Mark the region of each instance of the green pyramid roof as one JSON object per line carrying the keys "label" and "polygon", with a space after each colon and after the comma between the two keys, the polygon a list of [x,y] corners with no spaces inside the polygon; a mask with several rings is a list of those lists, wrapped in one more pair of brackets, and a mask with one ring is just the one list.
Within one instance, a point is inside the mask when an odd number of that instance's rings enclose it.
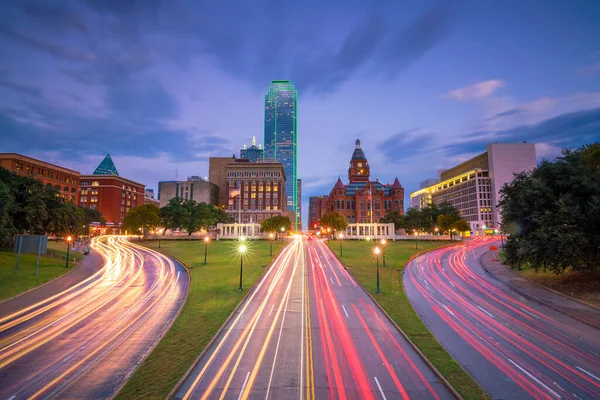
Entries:
{"label": "green pyramid roof", "polygon": [[119,174],[110,156],[110,154],[107,154],[107,155],[99,165],[94,172],[93,175],[116,175],[118,176]]}

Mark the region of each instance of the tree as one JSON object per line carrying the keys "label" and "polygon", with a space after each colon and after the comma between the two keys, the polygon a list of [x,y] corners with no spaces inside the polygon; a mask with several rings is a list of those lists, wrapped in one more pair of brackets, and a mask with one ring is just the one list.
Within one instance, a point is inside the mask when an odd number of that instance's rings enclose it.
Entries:
{"label": "tree", "polygon": [[124,219],[123,224],[123,228],[135,232],[142,230],[145,239],[149,231],[157,228],[160,224],[161,220],[159,215],[160,209],[156,206],[152,204],[144,204],[137,207],[130,209]]}
{"label": "tree", "polygon": [[87,207],[81,207],[83,214],[83,234],[89,235],[91,226],[93,222],[97,222],[101,225],[104,225],[106,221],[99,210],[95,209],[85,208]]}
{"label": "tree", "polygon": [[332,229],[334,231],[344,231],[347,227],[348,224],[346,218],[340,214],[335,212],[329,212],[321,217],[321,224],[323,227]]}
{"label": "tree", "polygon": [[562,155],[552,161],[544,160],[534,171],[517,174],[513,180],[501,189],[501,199],[499,203],[502,217],[502,230],[510,235],[505,248],[507,263],[514,268],[528,263],[535,268],[548,269],[556,273],[562,273],[568,268],[578,271],[592,271],[598,268],[600,256],[600,233],[598,229],[600,225],[600,143],[596,143],[574,150],[563,150]]}
{"label": "tree", "polygon": [[406,212],[404,219],[404,222],[406,230],[411,232],[416,231],[421,231],[423,226],[422,220],[422,216],[419,210],[414,208],[409,208]]}
{"label": "tree", "polygon": [[163,226],[165,231],[168,229],[173,230],[178,229],[182,229],[186,222],[186,220],[190,218],[189,209],[183,206],[182,200],[176,197],[169,200],[168,204],[160,209],[160,215]]}
{"label": "tree", "polygon": [[380,219],[381,224],[382,223],[393,223],[395,227],[395,230],[406,227],[405,226],[405,221],[404,216],[399,210],[393,209],[392,210],[388,210],[384,217]]}
{"label": "tree", "polygon": [[261,231],[264,232],[276,233],[280,231],[283,226],[285,231],[292,230],[292,223],[289,217],[285,216],[274,216],[266,219],[261,222]]}
{"label": "tree", "polygon": [[0,247],[10,239],[16,232],[12,219],[12,215],[14,207],[14,198],[8,185],[0,180]]}
{"label": "tree", "polygon": [[49,216],[49,220],[46,231],[57,236],[77,235],[83,232],[84,214],[83,210],[71,202],[66,202],[59,202],[58,206],[50,208]]}

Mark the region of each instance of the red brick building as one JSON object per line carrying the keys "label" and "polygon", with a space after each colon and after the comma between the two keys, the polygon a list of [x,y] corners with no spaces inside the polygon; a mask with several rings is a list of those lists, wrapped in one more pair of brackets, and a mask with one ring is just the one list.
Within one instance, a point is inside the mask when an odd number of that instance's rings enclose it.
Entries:
{"label": "red brick building", "polygon": [[356,146],[351,159],[348,171],[349,184],[345,184],[339,178],[328,197],[328,211],[336,212],[346,217],[348,223],[376,223],[390,210],[397,210],[404,214],[404,189],[397,178],[392,184],[383,184],[378,181],[370,181],[370,167],[367,159],[361,147],[361,142],[357,138]]}
{"label": "red brick building", "polygon": [[60,196],[66,199],[77,203],[78,193],[77,189],[79,184],[80,172],[72,170],[19,154],[13,153],[0,153],[0,166],[18,175],[25,176],[29,176],[39,180],[46,185],[55,187],[60,192]]}
{"label": "red brick building", "polygon": [[117,171],[108,154],[104,160],[92,175],[81,175],[80,180],[79,197],[79,201],[78,205],[84,207],[92,209],[98,209],[102,214],[106,222],[107,233],[119,233],[121,225],[126,214],[131,208],[144,204],[144,199],[145,185],[136,182],[119,176]]}

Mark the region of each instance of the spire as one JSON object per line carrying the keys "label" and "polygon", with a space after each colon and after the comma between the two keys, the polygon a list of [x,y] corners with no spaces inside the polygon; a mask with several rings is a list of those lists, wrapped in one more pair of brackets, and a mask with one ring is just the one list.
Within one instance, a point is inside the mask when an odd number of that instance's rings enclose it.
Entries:
{"label": "spire", "polygon": [[252,138],[252,146],[256,146],[256,138],[254,135]]}
{"label": "spire", "polygon": [[116,175],[118,176],[119,174],[111,158],[110,154],[107,154],[106,156],[93,173],[93,175]]}
{"label": "spire", "polygon": [[356,149],[360,149],[361,147],[361,143],[359,138],[358,137],[355,143],[356,145]]}
{"label": "spire", "polygon": [[333,189],[345,189],[345,186],[341,180],[341,178],[338,178],[338,180],[335,185]]}
{"label": "spire", "polygon": [[392,186],[392,189],[403,189],[403,188],[399,181],[397,177],[396,177],[394,182]]}

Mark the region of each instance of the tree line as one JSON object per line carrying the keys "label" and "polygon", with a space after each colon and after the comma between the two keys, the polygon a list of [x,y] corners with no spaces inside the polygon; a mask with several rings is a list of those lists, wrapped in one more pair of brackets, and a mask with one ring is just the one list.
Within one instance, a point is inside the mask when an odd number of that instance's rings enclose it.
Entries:
{"label": "tree line", "polygon": [[508,234],[508,239],[505,247],[506,263],[512,267],[520,268],[525,265],[530,265],[536,269],[549,270],[559,274],[570,268],[576,271],[598,271],[600,255],[600,143],[595,143],[572,150],[566,148],[557,159],[551,161],[545,160],[532,171],[516,174],[514,180],[501,188],[501,199],[499,203],[502,219],[501,229]]}
{"label": "tree line", "polygon": [[75,235],[88,235],[92,222],[105,222],[99,211],[76,206],[73,202],[67,200],[60,196],[60,192],[51,185],[46,185],[31,176],[21,176],[0,167],[0,245],[8,245],[14,235],[27,233],[40,235],[49,234],[58,236]]}

